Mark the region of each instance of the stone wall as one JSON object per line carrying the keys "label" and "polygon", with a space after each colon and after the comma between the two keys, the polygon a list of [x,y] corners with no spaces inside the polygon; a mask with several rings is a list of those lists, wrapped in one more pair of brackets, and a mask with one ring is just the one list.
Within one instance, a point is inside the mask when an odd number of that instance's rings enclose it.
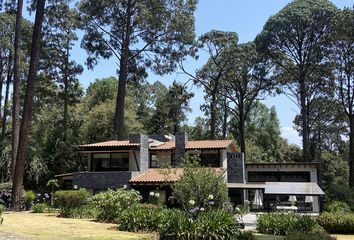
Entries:
{"label": "stone wall", "polygon": [[227,156],[227,173],[228,183],[245,183],[245,169],[244,158],[242,153],[228,153]]}
{"label": "stone wall", "polygon": [[180,166],[182,164],[182,160],[184,156],[185,152],[185,149],[188,141],[188,137],[186,133],[182,132],[175,134],[175,164],[176,166]]}
{"label": "stone wall", "polygon": [[149,145],[148,140],[149,142],[149,137],[146,135],[141,134],[140,137],[140,153],[139,160],[140,164],[139,168],[140,172],[144,172],[148,170],[149,166]]}
{"label": "stone wall", "polygon": [[129,180],[130,180],[132,176],[132,172],[128,171],[123,171],[121,172],[78,172],[74,173],[73,180],[73,185],[75,186],[76,185],[78,189],[81,188],[91,189],[98,190],[105,190],[109,188],[121,188],[125,185],[129,185]]}

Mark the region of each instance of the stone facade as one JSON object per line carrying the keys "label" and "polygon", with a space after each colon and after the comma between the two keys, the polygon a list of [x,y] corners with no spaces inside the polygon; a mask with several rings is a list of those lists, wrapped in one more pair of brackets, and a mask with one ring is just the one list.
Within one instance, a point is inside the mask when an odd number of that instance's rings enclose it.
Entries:
{"label": "stone facade", "polygon": [[182,164],[182,160],[185,153],[185,149],[188,141],[188,137],[186,133],[182,132],[178,133],[176,133],[175,138],[175,164],[176,166],[180,166]]}
{"label": "stone facade", "polygon": [[82,188],[98,190],[105,190],[109,188],[115,189],[116,188],[121,188],[125,185],[128,185],[130,180],[132,176],[132,172],[128,171],[124,171],[120,172],[78,172],[74,173],[73,180],[73,185],[78,187],[76,188]]}
{"label": "stone facade", "polygon": [[149,137],[146,135],[141,134],[140,137],[140,157],[139,155],[140,161],[139,168],[140,172],[144,172],[148,170],[149,166]]}
{"label": "stone facade", "polygon": [[227,156],[227,173],[228,171],[227,177],[228,183],[244,183],[246,182],[245,177],[245,171],[244,158],[242,153],[228,153]]}

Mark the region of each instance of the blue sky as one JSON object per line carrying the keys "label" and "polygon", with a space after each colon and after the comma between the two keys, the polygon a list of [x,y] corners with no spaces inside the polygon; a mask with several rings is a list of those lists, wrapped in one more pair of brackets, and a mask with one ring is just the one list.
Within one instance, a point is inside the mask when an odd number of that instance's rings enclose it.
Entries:
{"label": "blue sky", "polygon": [[[213,29],[227,31],[234,31],[238,33],[240,43],[252,41],[262,29],[264,24],[270,16],[275,14],[291,1],[280,0],[199,0],[198,8],[195,15],[196,19],[196,32],[198,36]],[[286,138],[292,143],[301,145],[301,140],[297,133],[293,128],[293,120],[298,111],[297,106],[285,96],[278,96],[274,97],[267,97],[263,102],[269,107],[273,105],[276,107],[281,128],[282,136]],[[86,68],[83,74],[79,77],[80,81],[85,88],[93,81],[98,78],[112,76],[116,75],[116,63],[114,58],[110,60],[103,60],[97,65],[93,71]],[[195,117],[204,116],[199,107],[204,101],[202,90],[190,85],[190,90],[194,92],[195,96],[191,101],[192,112],[188,116],[188,122],[193,125]],[[164,76],[149,75],[148,81],[153,82],[158,80],[168,85],[174,80],[181,82],[187,81],[188,77],[178,72],[178,69],[175,73]],[[188,59],[185,63],[189,72],[193,72],[204,64],[208,57],[203,55],[197,60]],[[86,50],[80,49],[79,44],[73,49],[72,58],[83,65],[86,57]],[[353,5],[353,0],[333,0],[332,2],[340,8]],[[78,34],[81,38],[82,33]]]}

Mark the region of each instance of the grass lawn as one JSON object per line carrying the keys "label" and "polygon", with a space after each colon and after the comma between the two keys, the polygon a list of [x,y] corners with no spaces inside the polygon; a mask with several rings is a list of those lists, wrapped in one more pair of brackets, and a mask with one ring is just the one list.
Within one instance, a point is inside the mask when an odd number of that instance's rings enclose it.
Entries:
{"label": "grass lawn", "polygon": [[153,236],[148,234],[137,234],[117,231],[115,224],[100,223],[89,220],[59,218],[54,214],[41,214],[19,213],[10,213],[8,214],[3,214],[4,221],[0,229],[1,232],[7,232],[16,235],[36,239],[57,239],[80,240],[98,239],[107,240],[111,240],[115,239],[124,240],[153,239]]}
{"label": "grass lawn", "polygon": [[[256,240],[282,240],[285,238],[281,236],[266,235],[262,234],[255,234]],[[337,237],[337,240],[354,240],[354,235],[332,235]]]}

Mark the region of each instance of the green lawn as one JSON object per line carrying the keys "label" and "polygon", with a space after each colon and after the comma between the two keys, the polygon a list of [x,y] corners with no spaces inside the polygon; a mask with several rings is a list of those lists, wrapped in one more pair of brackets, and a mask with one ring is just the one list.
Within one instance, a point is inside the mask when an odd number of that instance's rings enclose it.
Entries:
{"label": "green lawn", "polygon": [[100,223],[89,220],[70,219],[57,217],[55,214],[41,214],[19,213],[11,213],[9,214],[3,214],[4,221],[2,226],[0,227],[0,231],[34,239],[57,239],[80,240],[111,240],[115,239],[124,240],[137,240],[143,239],[147,240],[153,239],[153,236],[148,234],[137,234],[126,232],[121,232],[116,230],[116,225],[114,224]]}

